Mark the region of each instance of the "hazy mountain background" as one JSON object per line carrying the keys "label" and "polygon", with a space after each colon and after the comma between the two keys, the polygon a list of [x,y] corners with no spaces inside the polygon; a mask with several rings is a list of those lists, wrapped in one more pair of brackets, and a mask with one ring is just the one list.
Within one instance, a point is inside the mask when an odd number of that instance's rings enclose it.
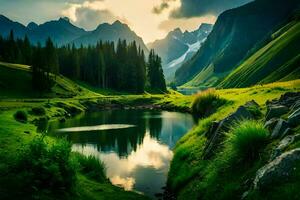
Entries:
{"label": "hazy mountain background", "polygon": [[198,29],[190,32],[188,31],[183,32],[178,28],[168,33],[168,34],[164,39],[158,40],[148,44],[147,45],[149,49],[154,49],[162,58],[163,68],[166,79],[170,82],[174,79],[175,72],[183,63],[191,58],[199,49],[201,45],[206,39],[212,29],[213,25],[204,23],[200,25]]}
{"label": "hazy mountain background", "polygon": [[21,23],[15,22],[0,14],[0,33],[3,37],[7,37],[12,29],[16,37],[19,38],[24,38],[26,34],[32,43],[42,42],[42,45],[49,36],[56,45],[60,46],[73,43],[78,46],[82,45],[86,46],[89,45],[95,45],[99,40],[106,41],[111,41],[117,43],[119,39],[125,39],[129,43],[136,40],[138,46],[139,46],[148,54],[148,50],[141,37],[137,36],[127,25],[117,21],[112,24],[105,23],[98,26],[95,30],[91,31],[87,31],[72,24],[68,18],[61,18],[57,20],[50,21],[39,25],[33,22],[30,23],[26,26],[22,25]]}

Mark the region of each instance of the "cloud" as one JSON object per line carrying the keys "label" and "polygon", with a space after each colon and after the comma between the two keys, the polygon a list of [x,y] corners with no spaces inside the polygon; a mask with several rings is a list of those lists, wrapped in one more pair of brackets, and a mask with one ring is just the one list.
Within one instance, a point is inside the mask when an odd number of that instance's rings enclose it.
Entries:
{"label": "cloud", "polygon": [[117,20],[119,20],[125,23],[129,23],[128,22],[125,18],[121,18],[114,15],[111,11],[107,9],[104,3],[104,1],[100,0],[88,0],[84,1],[80,0],[72,0],[77,3],[69,3],[69,4],[68,8],[62,11],[62,15],[69,17],[74,23],[75,24],[88,30],[92,30],[96,28],[99,24],[106,23],[111,23]]}
{"label": "cloud", "polygon": [[[171,11],[170,16],[172,18],[185,18],[201,16],[209,15],[213,15],[217,16],[222,12],[229,9],[240,6],[253,0],[180,0],[181,4],[178,8]],[[154,8],[153,10],[157,11],[159,11],[154,13],[160,14],[165,8],[165,4],[173,0],[162,0],[162,2],[160,6]]]}

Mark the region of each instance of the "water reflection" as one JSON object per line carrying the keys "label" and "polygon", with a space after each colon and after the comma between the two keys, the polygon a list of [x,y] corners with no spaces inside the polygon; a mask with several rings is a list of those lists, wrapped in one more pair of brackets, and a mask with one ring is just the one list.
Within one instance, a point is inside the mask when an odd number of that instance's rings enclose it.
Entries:
{"label": "water reflection", "polygon": [[[172,158],[173,154],[171,150],[174,146],[177,140],[191,128],[194,122],[191,116],[187,114],[168,112],[125,110],[127,111],[106,111],[88,114],[72,119],[66,121],[66,123],[52,123],[49,127],[49,132],[56,135],[65,136],[73,142],[73,150],[88,155],[93,155],[100,158],[106,164],[107,170],[107,174],[113,184],[121,186],[128,190],[135,190],[154,197],[155,193],[159,193],[165,184],[170,162]],[[65,133],[57,132],[57,130],[64,128],[101,125],[110,125],[113,124],[124,124],[135,125],[122,129],[100,130]]]}

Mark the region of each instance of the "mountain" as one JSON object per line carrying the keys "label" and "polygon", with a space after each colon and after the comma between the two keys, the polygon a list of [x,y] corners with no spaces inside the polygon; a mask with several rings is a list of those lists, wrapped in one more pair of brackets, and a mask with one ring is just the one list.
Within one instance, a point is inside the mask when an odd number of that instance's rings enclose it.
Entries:
{"label": "mountain", "polygon": [[235,87],[246,87],[251,86],[256,84],[260,84],[269,83],[277,81],[286,81],[300,78],[300,20],[296,20],[289,23],[285,26],[276,32],[271,36],[271,41],[261,48],[251,56],[247,59],[237,68],[224,79],[218,86],[224,88]]}
{"label": "mountain", "polygon": [[203,23],[197,30],[190,32],[186,31],[183,33],[179,28],[175,29],[168,34],[164,39],[158,40],[154,42],[147,45],[149,49],[153,49],[162,57],[163,67],[166,79],[171,82],[174,77],[175,72],[182,63],[193,56],[197,51],[200,47],[201,44],[206,38],[212,30],[212,25]]}
{"label": "mountain", "polygon": [[127,25],[117,21],[112,24],[106,24],[108,23],[101,24],[93,31],[87,31],[72,24],[69,19],[65,17],[57,20],[53,20],[39,25],[31,21],[27,26],[27,27],[21,24],[22,23],[15,22],[0,14],[0,35],[4,37],[8,36],[11,30],[13,30],[16,38],[24,38],[26,34],[32,43],[42,42],[42,45],[49,36],[56,45],[60,46],[75,43],[78,47],[82,44],[86,46],[89,45],[95,45],[99,40],[106,41],[110,41],[117,42],[119,38],[121,39],[125,39],[129,42],[136,41],[139,46],[148,54],[148,50],[142,39],[133,32]]}
{"label": "mountain", "polygon": [[175,77],[176,83],[180,85],[188,82],[185,86],[192,86],[207,85],[211,86],[215,85],[240,64],[243,60],[249,56],[251,50],[256,47],[270,35],[270,33],[286,22],[287,19],[300,4],[300,0],[291,0],[284,2],[284,7],[281,0],[257,0],[243,6],[223,12],[219,17],[210,35],[194,57],[182,65],[176,72]]}
{"label": "mountain", "polygon": [[60,19],[47,22],[43,24],[36,26],[36,24],[31,23],[26,27],[30,29],[30,33],[29,37],[32,41],[37,42],[37,41],[41,42],[45,41],[48,37],[52,38],[53,42],[60,46],[60,45],[64,45],[69,43],[75,39],[81,36],[86,34],[86,33],[85,29],[79,28],[70,23],[70,20],[67,18],[60,18]]}
{"label": "mountain", "polygon": [[145,52],[146,53],[148,53],[148,50],[141,37],[140,37],[127,26],[129,25],[124,24],[119,21],[115,21],[112,25],[107,23],[101,24],[93,31],[88,32],[84,35],[72,41],[77,46],[81,45],[81,44],[85,46],[95,44],[100,40],[105,41],[112,41],[116,43],[117,43],[119,39],[124,39],[128,42],[131,42],[136,41],[137,45],[141,47]]}
{"label": "mountain", "polygon": [[28,33],[29,30],[23,25],[17,22],[15,22],[2,15],[0,15],[0,35],[4,36],[2,37],[7,37],[12,29],[13,31],[14,29],[14,35],[18,38],[24,37],[24,35]]}

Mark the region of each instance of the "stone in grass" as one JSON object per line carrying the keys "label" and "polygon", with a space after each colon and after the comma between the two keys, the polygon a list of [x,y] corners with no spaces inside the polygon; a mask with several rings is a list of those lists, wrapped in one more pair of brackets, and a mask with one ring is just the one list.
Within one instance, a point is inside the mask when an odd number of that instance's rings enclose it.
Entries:
{"label": "stone in grass", "polygon": [[284,153],[269,163],[267,164],[257,171],[256,176],[253,183],[254,185],[254,189],[261,190],[270,187],[275,184],[282,183],[287,180],[292,176],[294,171],[299,169],[296,168],[296,166],[300,161],[300,148],[298,148],[285,153]]}
{"label": "stone in grass", "polygon": [[270,131],[268,132],[272,132],[279,120],[278,118],[273,118],[269,120],[265,123],[264,127]]}
{"label": "stone in grass", "polygon": [[290,116],[289,114],[288,120],[288,124],[293,127],[295,127],[299,125],[300,125],[300,108],[298,108],[298,109],[294,111]]}
{"label": "stone in grass", "polygon": [[280,138],[284,136],[288,133],[287,130],[289,127],[288,123],[284,120],[283,119],[279,119],[275,127],[274,126],[274,130],[273,130],[271,135],[271,139],[275,139]]}
{"label": "stone in grass", "polygon": [[285,106],[281,105],[273,105],[269,107],[268,106],[268,111],[266,115],[266,120],[268,120],[274,118],[279,117],[289,112],[289,108]]}
{"label": "stone in grass", "polygon": [[275,160],[274,159],[282,154],[284,150],[286,150],[288,147],[289,146],[295,142],[299,141],[300,139],[300,134],[296,134],[298,135],[290,135],[285,137],[280,141],[278,146],[274,149],[274,151],[271,156],[271,160]]}

